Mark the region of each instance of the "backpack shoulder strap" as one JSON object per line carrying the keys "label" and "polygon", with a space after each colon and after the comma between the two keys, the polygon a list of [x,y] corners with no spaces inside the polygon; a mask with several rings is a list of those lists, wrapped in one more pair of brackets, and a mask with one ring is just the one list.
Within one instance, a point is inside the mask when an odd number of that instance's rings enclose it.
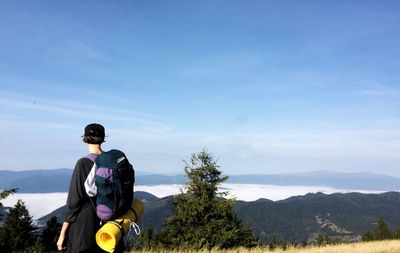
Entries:
{"label": "backpack shoulder strap", "polygon": [[95,162],[95,161],[98,156],[98,155],[91,153],[85,156],[85,157],[91,160],[91,161]]}
{"label": "backpack shoulder strap", "polygon": [[89,154],[85,157],[93,161],[93,165],[86,179],[84,184],[85,190],[89,197],[95,197],[97,194],[97,188],[95,183],[95,179],[96,173],[97,168],[95,160],[97,157],[97,155],[93,154]]}

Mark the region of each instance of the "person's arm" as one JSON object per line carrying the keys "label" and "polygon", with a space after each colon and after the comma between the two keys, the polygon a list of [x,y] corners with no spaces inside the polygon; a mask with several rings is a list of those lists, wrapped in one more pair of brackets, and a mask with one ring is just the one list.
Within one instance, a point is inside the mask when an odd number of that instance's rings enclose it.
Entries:
{"label": "person's arm", "polygon": [[66,244],[65,240],[67,236],[69,226],[76,221],[76,217],[80,210],[80,203],[82,198],[81,195],[81,185],[82,167],[81,169],[82,163],[80,159],[76,164],[71,180],[70,184],[70,188],[68,194],[66,206],[65,210],[64,219],[58,240],[56,244],[59,251],[66,250]]}
{"label": "person's arm", "polygon": [[69,223],[64,221],[61,230],[60,235],[56,244],[59,251],[66,249],[65,242],[65,238],[69,225]]}

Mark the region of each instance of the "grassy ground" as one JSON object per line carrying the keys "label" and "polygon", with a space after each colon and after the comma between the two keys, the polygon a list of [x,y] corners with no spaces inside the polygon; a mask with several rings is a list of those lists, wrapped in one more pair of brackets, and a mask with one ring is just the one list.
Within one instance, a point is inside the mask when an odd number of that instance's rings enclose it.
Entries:
{"label": "grassy ground", "polygon": [[[346,244],[334,245],[322,247],[288,248],[287,250],[277,249],[270,251],[266,248],[258,248],[249,250],[245,249],[226,250],[224,251],[212,250],[211,253],[259,253],[263,252],[284,253],[400,253],[400,240],[392,240],[390,241],[366,242],[350,244]],[[209,253],[210,251],[203,250],[197,253]],[[174,253],[182,253],[185,251],[175,251]],[[152,253],[152,251],[140,251],[145,252]],[[134,250],[132,253],[136,253]]]}

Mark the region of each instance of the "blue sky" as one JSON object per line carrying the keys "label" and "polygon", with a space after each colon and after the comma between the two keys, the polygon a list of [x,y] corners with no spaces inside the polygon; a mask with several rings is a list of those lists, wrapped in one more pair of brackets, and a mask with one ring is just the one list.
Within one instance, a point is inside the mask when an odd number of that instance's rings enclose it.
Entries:
{"label": "blue sky", "polygon": [[183,173],[183,159],[205,148],[214,154],[225,174],[297,172],[319,170],[331,170],[349,172],[372,172],[398,176],[400,161],[400,17],[400,2],[394,1],[106,1],[2,1],[0,11],[0,128],[1,170],[72,168],[79,157],[84,156],[87,150],[80,137],[86,124],[96,122],[105,125],[108,136],[104,149],[116,148],[124,150],[138,171],[153,173]]}

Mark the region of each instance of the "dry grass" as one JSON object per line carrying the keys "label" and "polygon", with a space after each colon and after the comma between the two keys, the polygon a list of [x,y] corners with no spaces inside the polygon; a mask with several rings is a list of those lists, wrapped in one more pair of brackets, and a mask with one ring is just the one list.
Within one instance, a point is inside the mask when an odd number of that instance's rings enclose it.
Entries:
{"label": "dry grass", "polygon": [[[249,250],[247,249],[223,250],[214,250],[208,251],[204,250],[196,253],[259,253],[263,252],[280,253],[400,253],[400,240],[391,240],[389,241],[367,242],[348,244],[333,245],[329,246],[321,247],[313,247],[299,248],[291,247],[286,250],[278,249],[272,250],[274,251],[269,251],[268,248],[258,248]],[[187,251],[175,251],[171,253],[184,253]],[[151,253],[155,251],[140,251],[146,253]],[[164,252],[170,252],[169,250]],[[133,253],[136,251],[131,251]]]}
{"label": "dry grass", "polygon": [[322,247],[298,248],[291,248],[286,251],[280,250],[272,251],[275,253],[279,253],[283,252],[288,253],[348,253],[400,253],[400,241],[396,240],[397,241],[392,241],[367,242],[362,243],[346,244],[335,245]]}

